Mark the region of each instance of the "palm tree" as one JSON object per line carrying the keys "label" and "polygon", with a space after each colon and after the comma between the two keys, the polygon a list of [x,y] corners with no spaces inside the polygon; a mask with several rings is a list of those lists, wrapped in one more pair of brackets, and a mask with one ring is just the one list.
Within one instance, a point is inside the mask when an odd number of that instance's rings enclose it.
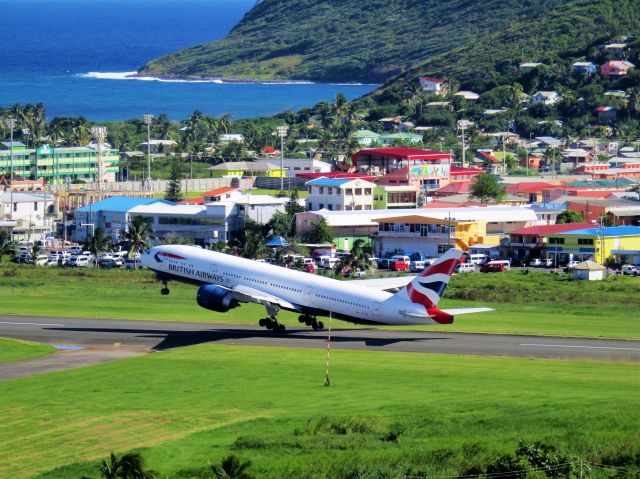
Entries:
{"label": "palm tree", "polygon": [[224,114],[217,118],[217,122],[220,129],[224,130],[225,134],[227,134],[230,126],[230,120],[231,114],[226,113],[228,114]]}
{"label": "palm tree", "polygon": [[160,139],[166,140],[171,128],[171,123],[169,119],[166,114],[160,114],[157,119],[154,120],[152,129],[156,137]]}
{"label": "palm tree", "polygon": [[349,255],[343,257],[336,265],[334,270],[337,275],[343,272],[355,272],[359,270],[367,272],[375,268],[372,261],[373,253],[373,248],[362,239],[357,239],[354,243]]}
{"label": "palm tree", "polygon": [[0,263],[2,263],[2,258],[6,255],[11,255],[14,251],[14,244],[11,238],[11,234],[6,231],[0,231]]}
{"label": "palm tree", "polygon": [[136,254],[143,248],[145,249],[149,247],[149,241],[153,232],[153,227],[149,219],[141,216],[135,216],[131,221],[125,234],[125,238],[129,242],[130,248],[129,254],[134,256],[134,265],[137,266],[137,261]]}
{"label": "palm tree", "polygon": [[245,471],[252,465],[250,461],[241,462],[239,458],[234,455],[230,455],[222,460],[221,465],[212,465],[211,468],[214,475],[217,479],[253,479],[253,477]]}
{"label": "palm tree", "polygon": [[95,262],[97,263],[97,258],[99,253],[106,250],[111,248],[112,244],[111,239],[107,236],[102,228],[96,228],[92,237],[89,244],[89,250],[94,254],[95,258]]}
{"label": "palm tree", "polygon": [[99,468],[100,474],[103,479],[151,479],[159,476],[155,471],[145,471],[144,466],[144,461],[142,457],[139,453],[128,453],[119,458],[113,453],[111,453],[109,460],[103,460]]}

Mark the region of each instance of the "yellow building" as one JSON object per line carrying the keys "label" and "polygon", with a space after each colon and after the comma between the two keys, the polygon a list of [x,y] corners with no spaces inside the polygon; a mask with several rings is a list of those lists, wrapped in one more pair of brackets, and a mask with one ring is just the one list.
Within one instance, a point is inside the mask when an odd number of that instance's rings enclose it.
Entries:
{"label": "yellow building", "polygon": [[374,220],[379,226],[376,238],[376,251],[383,254],[390,251],[399,250],[410,252],[420,252],[428,256],[438,256],[454,246],[463,251],[468,251],[473,245],[500,245],[500,235],[487,234],[487,221],[469,221],[450,219],[444,219],[415,214],[396,217],[379,218]]}
{"label": "yellow building", "polygon": [[597,227],[547,235],[547,251],[550,258],[556,256],[560,263],[565,262],[571,259],[580,261],[587,260],[592,260],[602,264],[608,261],[635,262],[640,259],[640,226],[618,226],[614,227]]}
{"label": "yellow building", "polygon": [[268,162],[254,162],[241,161],[237,162],[225,162],[209,168],[210,176],[218,178],[225,177],[239,177],[256,176],[278,178],[286,176],[286,171],[276,164]]}

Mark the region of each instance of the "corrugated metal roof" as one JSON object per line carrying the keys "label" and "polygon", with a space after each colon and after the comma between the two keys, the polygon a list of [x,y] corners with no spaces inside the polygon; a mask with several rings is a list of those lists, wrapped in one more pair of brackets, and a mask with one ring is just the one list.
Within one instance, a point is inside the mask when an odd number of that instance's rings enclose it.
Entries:
{"label": "corrugated metal roof", "polygon": [[84,206],[76,210],[78,212],[96,212],[100,211],[127,212],[131,209],[141,205],[146,205],[159,202],[169,205],[173,205],[174,203],[156,198],[143,198],[120,196],[115,196],[97,202],[91,205]]}
{"label": "corrugated metal roof", "polygon": [[557,224],[551,225],[540,225],[517,229],[510,232],[509,235],[534,235],[541,236],[547,234],[552,234],[563,233],[568,231],[579,230],[592,227],[591,223],[584,222],[580,223]]}
{"label": "corrugated metal roof", "polygon": [[640,226],[616,226],[610,227],[601,228],[595,227],[567,232],[562,234],[583,235],[591,235],[608,237],[627,236],[640,236]]}

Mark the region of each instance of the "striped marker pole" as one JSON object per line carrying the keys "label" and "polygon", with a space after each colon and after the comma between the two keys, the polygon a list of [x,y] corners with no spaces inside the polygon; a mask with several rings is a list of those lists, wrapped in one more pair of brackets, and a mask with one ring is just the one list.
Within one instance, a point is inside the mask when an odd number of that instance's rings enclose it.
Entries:
{"label": "striped marker pole", "polygon": [[329,317],[329,326],[327,344],[326,372],[324,386],[328,387],[330,386],[329,367],[330,356],[331,342],[332,320],[332,315],[330,312]]}

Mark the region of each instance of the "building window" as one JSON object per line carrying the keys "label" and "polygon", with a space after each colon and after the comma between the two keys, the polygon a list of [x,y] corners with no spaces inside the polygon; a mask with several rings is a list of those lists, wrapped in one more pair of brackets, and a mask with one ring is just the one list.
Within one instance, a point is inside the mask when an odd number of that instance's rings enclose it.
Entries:
{"label": "building window", "polygon": [[328,210],[333,210],[333,206],[332,204],[328,204],[327,206]]}
{"label": "building window", "polygon": [[324,187],[320,186],[319,188],[318,186],[318,192],[319,194],[323,194],[324,192]]}
{"label": "building window", "polygon": [[38,209],[38,203],[36,202],[33,203],[34,209],[34,211],[37,211]]}
{"label": "building window", "polygon": [[355,191],[355,195],[357,196],[361,196],[362,194],[362,189],[360,188],[356,188]]}
{"label": "building window", "polygon": [[371,195],[372,193],[372,192],[371,188],[366,188],[365,191],[365,195]]}
{"label": "building window", "polygon": [[593,246],[594,242],[595,241],[591,238],[578,238],[578,245],[586,245]]}
{"label": "building window", "polygon": [[313,208],[312,203],[310,202],[308,202],[308,210],[312,210]]}
{"label": "building window", "polygon": [[321,204],[320,202],[319,207],[320,210],[324,208],[324,204],[322,202]]}
{"label": "building window", "polygon": [[438,247],[438,254],[443,254],[447,252],[451,247],[449,244],[439,244]]}
{"label": "building window", "polygon": [[563,244],[565,243],[564,238],[560,238],[550,237],[549,240],[549,244]]}
{"label": "building window", "polygon": [[17,203],[14,202],[13,205],[13,212],[17,212]]}
{"label": "building window", "polygon": [[370,210],[372,209],[371,206],[372,205],[365,205],[364,208],[366,210]]}
{"label": "building window", "polygon": [[353,190],[350,188],[346,189],[345,190],[345,195],[351,195],[353,194]]}
{"label": "building window", "polygon": [[327,190],[329,195],[332,195],[333,193],[333,189],[332,187],[328,187]]}
{"label": "building window", "polygon": [[308,186],[308,193],[310,193],[311,195],[312,191],[312,186]]}

